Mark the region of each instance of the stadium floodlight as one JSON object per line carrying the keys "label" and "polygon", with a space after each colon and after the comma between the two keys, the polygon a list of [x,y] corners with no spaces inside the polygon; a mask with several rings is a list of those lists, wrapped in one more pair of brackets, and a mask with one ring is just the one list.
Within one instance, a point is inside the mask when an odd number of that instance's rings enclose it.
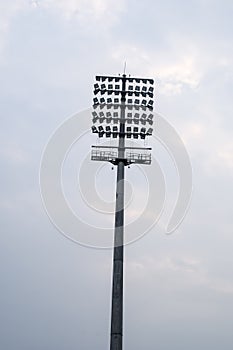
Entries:
{"label": "stadium floodlight", "polygon": [[96,127],[96,126],[93,125],[92,128],[92,132],[94,133],[98,133],[98,131]]}
{"label": "stadium floodlight", "polygon": [[131,128],[132,127],[127,127],[126,130],[126,134],[127,138],[131,138],[132,133]]}
{"label": "stadium floodlight", "polygon": [[93,117],[92,122],[95,123],[98,119],[98,114],[95,112],[92,113]]}
{"label": "stadium floodlight", "polygon": [[148,121],[151,126],[153,123],[153,114],[149,114],[148,117]]}
{"label": "stadium floodlight", "polygon": [[153,131],[152,127],[151,129],[150,127],[147,132],[147,135],[150,136],[152,135]]}
{"label": "stadium floodlight", "polygon": [[112,133],[113,137],[113,138],[117,138],[118,134],[118,127],[117,126],[113,126],[112,130],[113,129]]}
{"label": "stadium floodlight", "polygon": [[99,126],[98,129],[98,133],[99,137],[103,137],[104,133],[104,129],[103,126]]}
{"label": "stadium floodlight", "polygon": [[133,119],[135,124],[139,124],[140,113],[135,113],[134,115],[134,119]]}
{"label": "stadium floodlight", "polygon": [[106,126],[106,137],[110,137],[111,135],[111,127],[110,126]]}
{"label": "stadium floodlight", "polygon": [[[99,121],[100,125],[96,126],[92,125],[92,132],[97,133],[100,138],[105,135],[108,138],[118,139],[118,146],[107,145],[99,146],[92,146],[100,149],[92,153],[92,160],[108,161],[117,166],[116,207],[115,218],[113,270],[112,297],[111,322],[111,329],[110,350],[122,350],[123,309],[123,280],[124,230],[124,185],[124,167],[130,164],[151,164],[151,158],[150,154],[132,152],[132,149],[140,150],[148,150],[148,148],[142,147],[125,147],[130,138],[139,139],[138,142],[142,142],[146,137],[152,135],[153,129],[149,127],[147,131],[146,123],[153,124],[153,114],[148,110],[153,110],[153,79],[137,78],[128,77],[124,74],[117,77],[100,76],[96,76],[96,82],[94,85],[94,95],[98,95],[93,100],[95,110],[92,114],[93,122]],[[116,153],[108,150],[113,148],[117,148]],[[131,149],[128,153],[126,149]],[[121,207],[121,211],[116,209]],[[133,123],[138,126],[132,126]]]}
{"label": "stadium floodlight", "polygon": [[98,98],[94,98],[93,101],[94,105],[97,105],[99,103]]}
{"label": "stadium floodlight", "polygon": [[140,134],[141,138],[141,139],[145,139],[146,135],[146,128],[142,127],[141,130]]}
{"label": "stadium floodlight", "polygon": [[142,105],[145,106],[147,105],[147,100],[143,99],[141,102]]}
{"label": "stadium floodlight", "polygon": [[137,139],[138,137],[138,127],[134,127],[133,130],[133,138]]}
{"label": "stadium floodlight", "polygon": [[153,100],[149,100],[148,105],[147,106],[151,109],[153,109],[153,102],[154,104]]}

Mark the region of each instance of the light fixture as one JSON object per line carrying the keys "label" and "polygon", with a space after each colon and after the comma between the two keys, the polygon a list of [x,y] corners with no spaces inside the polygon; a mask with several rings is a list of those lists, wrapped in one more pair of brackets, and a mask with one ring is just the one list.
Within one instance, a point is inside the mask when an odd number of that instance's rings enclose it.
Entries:
{"label": "light fixture", "polygon": [[104,131],[103,126],[99,126],[98,129],[98,131],[99,137],[103,137],[104,133]]}
{"label": "light fixture", "polygon": [[146,135],[145,132],[146,134],[146,128],[142,127],[141,130],[140,134],[141,138],[141,139],[145,139]]}
{"label": "light fixture", "polygon": [[133,130],[133,136],[136,140],[138,137],[138,127],[134,127]]}
{"label": "light fixture", "polygon": [[110,126],[106,126],[106,137],[110,137],[111,135],[111,127]]}
{"label": "light fixture", "polygon": [[131,131],[131,127],[127,127],[126,130],[126,134],[127,138],[131,138],[132,132]]}
{"label": "light fixture", "polygon": [[98,133],[98,131],[96,127],[96,126],[93,125],[92,128],[92,132],[94,133]]}
{"label": "light fixture", "polygon": [[113,126],[112,130],[113,128],[112,136],[113,134],[113,138],[117,138],[118,132],[118,127],[117,126]]}
{"label": "light fixture", "polygon": [[153,131],[152,127],[151,129],[150,127],[147,132],[147,135],[150,136],[152,135]]}
{"label": "light fixture", "polygon": [[145,106],[147,105],[147,102],[144,98],[141,103],[144,107]]}

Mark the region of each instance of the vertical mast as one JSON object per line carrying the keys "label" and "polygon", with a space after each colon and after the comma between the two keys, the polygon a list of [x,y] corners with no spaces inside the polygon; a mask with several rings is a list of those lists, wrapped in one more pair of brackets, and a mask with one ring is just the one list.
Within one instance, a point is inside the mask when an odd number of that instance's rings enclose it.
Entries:
{"label": "vertical mast", "polygon": [[112,289],[112,302],[111,325],[111,329],[110,350],[122,350],[123,324],[123,279],[124,243],[124,170],[125,162],[124,164],[125,152],[125,90],[126,84],[125,73],[122,79],[121,105],[120,122],[118,153],[117,175],[116,194],[116,200],[115,221],[114,244],[113,266]]}

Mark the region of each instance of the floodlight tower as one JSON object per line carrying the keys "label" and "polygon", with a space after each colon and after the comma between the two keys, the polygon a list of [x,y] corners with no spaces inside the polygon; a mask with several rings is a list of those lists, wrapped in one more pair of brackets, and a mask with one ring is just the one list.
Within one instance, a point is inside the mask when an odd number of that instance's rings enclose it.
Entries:
{"label": "floodlight tower", "polygon": [[[124,74],[121,76],[114,77],[110,76],[96,76],[96,82],[94,85],[94,101],[92,116],[93,114],[93,121],[92,132],[97,133],[100,138],[104,137],[109,138],[118,139],[118,143],[116,146],[108,145],[98,145],[94,146],[91,154],[91,159],[95,161],[106,161],[110,162],[117,167],[116,198],[113,265],[112,287],[111,331],[110,350],[122,350],[123,320],[123,269],[124,247],[124,167],[131,164],[151,164],[151,156],[150,152],[151,148],[141,147],[126,147],[126,140],[131,138],[145,140],[146,136],[152,135],[153,130],[151,126],[153,123],[153,87],[154,81],[150,79],[128,77]],[[137,125],[142,124],[141,130],[136,126],[130,127],[131,124]],[[108,95],[113,95],[113,99]],[[132,96],[136,97],[133,101]],[[146,129],[147,124],[150,126]]]}

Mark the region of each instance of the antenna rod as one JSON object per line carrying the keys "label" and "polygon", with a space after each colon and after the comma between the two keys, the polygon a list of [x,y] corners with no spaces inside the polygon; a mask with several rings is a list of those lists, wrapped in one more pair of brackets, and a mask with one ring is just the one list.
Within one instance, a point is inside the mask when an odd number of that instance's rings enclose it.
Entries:
{"label": "antenna rod", "polygon": [[126,67],[127,63],[125,60],[124,67],[124,76],[126,72]]}

